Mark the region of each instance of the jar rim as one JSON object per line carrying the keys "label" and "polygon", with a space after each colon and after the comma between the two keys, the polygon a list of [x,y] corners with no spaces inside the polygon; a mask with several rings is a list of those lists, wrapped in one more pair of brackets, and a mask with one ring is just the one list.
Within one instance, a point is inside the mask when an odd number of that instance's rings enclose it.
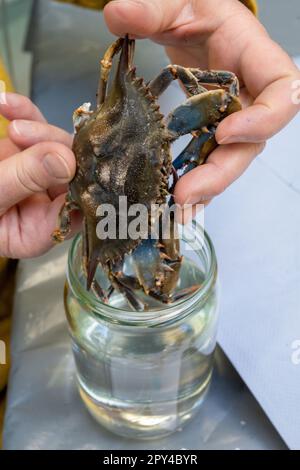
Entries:
{"label": "jar rim", "polygon": [[103,320],[128,326],[142,326],[147,327],[156,326],[171,322],[176,321],[190,313],[195,305],[204,302],[212,289],[216,283],[217,277],[217,261],[214,247],[210,238],[207,233],[199,223],[193,220],[193,230],[199,241],[200,249],[193,251],[197,253],[201,251],[206,250],[209,256],[208,267],[204,280],[200,287],[193,293],[171,304],[167,304],[162,307],[148,311],[133,311],[128,308],[128,310],[104,303],[91,292],[87,291],[74,272],[74,263],[78,246],[82,237],[78,233],[73,240],[69,252],[68,259],[67,278],[69,287],[80,304],[88,305],[90,312],[94,315],[96,319]]}

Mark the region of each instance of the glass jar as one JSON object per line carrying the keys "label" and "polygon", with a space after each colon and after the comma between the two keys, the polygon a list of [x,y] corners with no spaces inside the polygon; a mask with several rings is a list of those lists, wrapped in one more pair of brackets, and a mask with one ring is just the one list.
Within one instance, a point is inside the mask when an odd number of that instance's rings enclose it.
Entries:
{"label": "glass jar", "polygon": [[[200,285],[196,292],[170,305],[154,302],[149,311],[139,312],[132,311],[121,294],[115,293],[112,297],[109,305],[103,303],[91,292],[86,292],[81,263],[81,238],[77,235],[70,250],[65,295],[65,305],[76,365],[79,390],[85,405],[98,422],[110,430],[120,435],[132,438],[157,438],[172,433],[194,417],[208,391],[213,367],[213,357],[216,344],[217,316],[217,265],[214,249],[210,240],[201,227],[185,228],[181,238],[181,252],[184,256],[177,289]],[[103,286],[103,272],[98,268],[97,276]]]}

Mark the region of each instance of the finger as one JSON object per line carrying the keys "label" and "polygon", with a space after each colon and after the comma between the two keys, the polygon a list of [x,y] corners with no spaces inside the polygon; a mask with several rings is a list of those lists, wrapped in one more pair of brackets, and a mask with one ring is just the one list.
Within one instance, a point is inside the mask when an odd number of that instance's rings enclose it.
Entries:
{"label": "finger", "polygon": [[255,100],[253,105],[237,113],[231,115],[219,125],[216,134],[216,138],[219,144],[224,144],[240,142],[263,142],[267,140],[278,132],[296,115],[300,108],[292,99],[292,85],[296,78],[292,76],[284,79],[279,80],[268,86],[264,92]]}
{"label": "finger", "polygon": [[258,154],[262,152],[265,144],[231,144],[229,145],[219,146],[209,157],[206,164],[198,167],[179,179],[176,185],[174,194],[176,203],[182,206],[188,204],[207,203],[214,197],[220,194],[242,174]]}
{"label": "finger", "polygon": [[[237,1],[220,2],[219,0],[125,0],[114,0],[106,5],[104,12],[106,22],[111,32],[118,36],[123,36],[128,33],[133,37],[142,38],[149,37],[162,44],[170,46],[177,46],[183,51],[185,47],[196,46],[193,51],[189,48],[186,55],[190,56],[195,54],[198,65],[202,55],[199,50],[209,36],[230,18],[237,17],[234,21],[234,30],[231,35],[236,47],[236,29],[238,24],[244,24],[239,29],[246,29],[255,17]],[[228,34],[220,40],[228,46]],[[184,66],[185,59],[184,53],[182,57]],[[261,24],[255,20],[258,25]]]}
{"label": "finger", "polygon": [[195,219],[198,213],[202,211],[210,204],[211,200],[212,199],[209,199],[199,204],[190,204],[186,206],[181,207],[179,206],[176,207],[176,221],[181,224],[185,224],[189,223],[192,219]]}
{"label": "finger", "polygon": [[64,184],[62,185],[53,186],[47,190],[47,193],[49,197],[52,201],[62,194],[65,194],[68,190],[68,184]]}
{"label": "finger", "polygon": [[29,196],[38,193],[43,192],[49,188],[69,182],[73,177],[75,173],[75,157],[71,150],[62,144],[50,142],[36,144],[36,145],[5,160],[0,162],[1,185],[0,202],[0,217],[8,209]]}
{"label": "finger", "polygon": [[18,152],[19,150],[19,148],[8,138],[4,138],[0,139],[0,161],[5,159]]}
{"label": "finger", "polygon": [[[39,217],[43,222],[42,230],[38,230],[42,235],[37,240],[34,254],[32,252],[33,248],[29,244],[26,257],[38,256],[46,252],[55,245],[51,236],[53,232],[57,227],[58,221],[58,215],[65,201],[66,194],[62,194],[47,204],[40,205],[39,209],[40,213]],[[82,216],[79,211],[73,211],[71,219],[70,233],[67,238],[68,239],[72,238],[75,234],[79,232],[82,227]],[[30,238],[26,232],[25,226],[22,230],[22,238],[28,239]],[[33,217],[37,220],[35,213]]]}
{"label": "finger", "polygon": [[63,144],[71,148],[73,137],[62,129],[48,124],[47,123],[27,120],[14,120],[9,127],[9,135],[11,139],[15,144],[21,148],[27,148],[38,143],[47,141],[50,142],[58,142]]}
{"label": "finger", "polygon": [[12,93],[0,93],[0,114],[4,116],[7,119],[11,121],[15,119],[23,119],[42,122],[46,122],[45,118],[40,111],[37,106],[34,105],[30,99],[24,96],[18,94]]}
{"label": "finger", "polygon": [[270,38],[266,37],[260,41],[260,47],[250,46],[243,54],[241,66],[245,84],[252,95],[256,97],[252,106],[228,117],[219,126],[216,133],[216,138],[219,143],[248,142],[263,142],[281,130],[296,114],[300,109],[300,100],[294,100],[295,84],[299,83],[300,73],[291,60],[280,47],[272,42]]}
{"label": "finger", "polygon": [[116,0],[107,4],[104,10],[104,14],[106,22],[111,32],[118,36],[123,36],[128,33],[132,36],[145,37],[149,37],[161,31],[167,30],[175,21],[190,2],[189,0],[136,0]]}
{"label": "finger", "polygon": [[[40,194],[26,200],[19,204],[17,210],[16,206],[8,210],[0,219],[0,256],[15,258],[29,258],[41,255],[53,247],[53,242],[51,239],[51,235],[57,226],[57,216],[65,200],[65,194],[59,196],[54,201],[50,201],[45,194]],[[76,210],[72,216],[70,237],[79,231],[81,227],[82,219],[81,215]]]}

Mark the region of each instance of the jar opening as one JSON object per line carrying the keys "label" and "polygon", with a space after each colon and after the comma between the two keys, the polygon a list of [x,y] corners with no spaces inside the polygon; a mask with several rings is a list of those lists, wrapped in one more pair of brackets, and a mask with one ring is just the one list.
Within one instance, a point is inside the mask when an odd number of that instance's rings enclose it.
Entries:
{"label": "jar opening", "polygon": [[[194,221],[186,226],[179,226],[181,253],[183,253],[184,261],[180,271],[180,278],[179,282],[181,286],[188,287],[193,280],[201,281],[198,289],[189,295],[169,304],[156,303],[156,306],[146,311],[134,311],[125,305],[120,306],[118,300],[107,305],[91,291],[87,291],[85,286],[86,278],[83,273],[81,258],[81,234],[77,235],[74,239],[69,252],[67,276],[69,287],[80,304],[84,304],[94,316],[111,322],[125,325],[152,326],[176,320],[188,314],[196,304],[204,302],[216,283],[217,271],[217,262],[214,248],[208,235],[199,224]],[[103,271],[99,268],[99,276],[104,276]]]}

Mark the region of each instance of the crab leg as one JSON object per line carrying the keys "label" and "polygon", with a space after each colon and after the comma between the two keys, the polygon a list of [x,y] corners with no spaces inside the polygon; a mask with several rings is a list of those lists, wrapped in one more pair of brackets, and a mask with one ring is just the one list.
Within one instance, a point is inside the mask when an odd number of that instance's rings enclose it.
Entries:
{"label": "crab leg", "polygon": [[153,292],[149,293],[150,296],[162,302],[163,303],[167,304],[175,302],[192,294],[198,290],[199,288],[200,290],[201,285],[193,285],[193,286],[183,289],[175,293],[171,294],[159,293]]}
{"label": "crab leg", "polygon": [[[83,224],[82,245],[83,264],[83,269],[87,278],[88,278],[88,262],[89,258],[88,239],[88,232],[86,220],[84,220]],[[108,303],[108,296],[97,281],[94,278],[91,284],[91,287],[95,294],[100,297],[100,298],[104,303]]]}
{"label": "crab leg", "polygon": [[228,88],[229,93],[235,96],[239,96],[239,83],[235,74],[227,71],[203,71],[193,68],[187,68],[177,65],[169,65],[161,71],[159,75],[149,83],[149,87],[152,94],[156,97],[160,96],[174,80],[179,80],[183,85],[188,95],[191,96],[208,91],[203,85],[210,85],[224,88],[224,87]]}
{"label": "crab leg", "polygon": [[[182,258],[179,254],[179,241],[172,236],[169,238],[161,237],[159,241],[151,239],[143,241],[133,253],[133,257],[136,275],[140,286],[142,286],[146,294],[164,303],[171,303],[193,293],[199,289],[200,285],[194,285],[188,288],[182,289],[177,292],[173,293],[178,281],[181,266]],[[175,222],[171,215],[170,222],[172,228]],[[137,288],[134,284],[127,286],[130,288]],[[126,283],[129,281],[123,278]],[[136,285],[136,280],[133,281]]]}
{"label": "crab leg", "polygon": [[215,133],[215,127],[212,126],[211,129],[207,129],[207,132],[203,132],[198,136],[193,138],[181,153],[177,157],[173,162],[173,166],[176,170],[180,170],[184,168],[183,174],[188,172],[205,162],[208,156],[214,149],[217,145],[214,137]]}
{"label": "crab leg", "polygon": [[161,73],[153,80],[148,85],[152,95],[158,97],[164,92],[173,81],[178,80],[182,83],[187,92],[189,96],[196,95],[203,92],[208,91],[203,87],[201,86],[196,78],[190,70],[181,66],[177,65],[169,65],[161,71]]}
{"label": "crab leg", "polygon": [[241,106],[238,98],[231,95],[224,90],[220,89],[206,92],[190,98],[183,104],[170,113],[167,119],[167,125],[171,138],[175,139],[183,135],[206,128],[217,123],[226,116],[241,109]]}
{"label": "crab leg", "polygon": [[58,228],[54,231],[52,235],[52,239],[55,243],[59,243],[65,240],[70,233],[71,229],[71,211],[79,209],[78,205],[71,199],[71,195],[69,193],[66,197],[66,200],[60,211],[58,218]]}
{"label": "crab leg", "polygon": [[101,61],[101,72],[97,95],[97,105],[98,107],[103,103],[105,99],[108,79],[110,71],[112,67],[112,61],[114,56],[121,50],[124,40],[123,38],[120,38],[116,41],[109,47]]}
{"label": "crab leg", "polygon": [[[190,98],[187,102],[177,108],[174,112],[170,114],[167,120],[168,128],[171,132],[171,136],[174,140],[180,136],[196,131],[198,135],[194,136],[192,140],[174,162],[174,168],[177,170],[184,168],[184,174],[196,167],[196,166],[205,162],[208,156],[217,146],[214,136],[218,122],[230,114],[241,109],[238,97],[239,93],[239,83],[235,74],[227,71],[203,71],[193,68],[189,69],[176,65],[170,65],[161,71],[158,77],[150,82],[149,88],[153,96],[157,97],[163,93],[172,82],[177,79],[181,82]],[[218,88],[209,92],[203,85],[210,85]],[[226,87],[228,91],[224,90]]]}
{"label": "crab leg", "polygon": [[172,137],[175,139],[182,135],[184,135],[194,131],[196,134],[187,146],[175,160],[172,164],[176,170],[184,169],[183,175],[196,167],[204,163],[210,154],[218,145],[215,139],[215,132],[219,121],[228,115],[241,109],[241,105],[238,97],[232,95],[223,90],[213,90],[190,98],[182,105],[173,111],[167,118],[167,125]]}
{"label": "crab leg", "polygon": [[135,295],[134,290],[139,289],[140,286],[136,279],[130,276],[124,275],[122,271],[123,265],[121,262],[121,266],[116,266],[118,265],[108,267],[109,273],[108,275],[113,289],[116,289],[124,295],[127,301],[132,308],[137,311],[143,311],[147,306]]}
{"label": "crab leg", "polygon": [[214,86],[218,86],[222,88],[227,87],[230,94],[235,96],[239,96],[239,83],[238,79],[234,73],[226,71],[216,71],[212,70],[204,71],[198,70],[200,69],[191,68],[190,71],[194,76],[197,80],[198,83],[202,84],[206,84]]}

